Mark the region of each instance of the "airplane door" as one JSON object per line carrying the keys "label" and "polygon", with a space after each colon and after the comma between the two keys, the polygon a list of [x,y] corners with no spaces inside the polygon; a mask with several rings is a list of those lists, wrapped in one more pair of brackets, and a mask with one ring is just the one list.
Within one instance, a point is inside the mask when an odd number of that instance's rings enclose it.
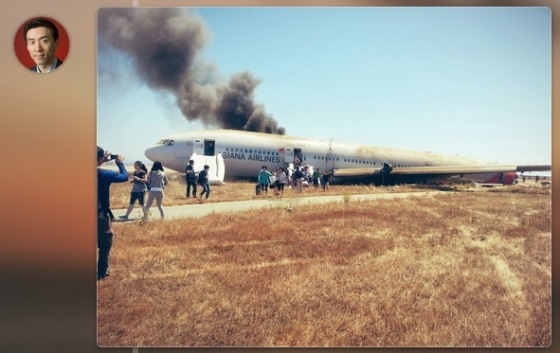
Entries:
{"label": "airplane door", "polygon": [[195,153],[199,155],[204,155],[205,150],[204,147],[204,139],[196,139],[196,137],[193,141],[193,153]]}
{"label": "airplane door", "polygon": [[214,156],[215,154],[215,140],[211,139],[194,139],[193,144],[193,153],[200,155],[210,156]]}
{"label": "airplane door", "polygon": [[289,147],[284,149],[284,162],[288,164],[293,163],[294,157],[294,152],[292,148]]}
{"label": "airplane door", "polygon": [[204,143],[204,155],[207,156],[214,156],[215,154],[215,140],[205,140]]}
{"label": "airplane door", "polygon": [[301,147],[287,147],[286,149],[285,147],[284,159],[285,163],[296,163],[297,159],[301,165],[303,162],[303,152]]}

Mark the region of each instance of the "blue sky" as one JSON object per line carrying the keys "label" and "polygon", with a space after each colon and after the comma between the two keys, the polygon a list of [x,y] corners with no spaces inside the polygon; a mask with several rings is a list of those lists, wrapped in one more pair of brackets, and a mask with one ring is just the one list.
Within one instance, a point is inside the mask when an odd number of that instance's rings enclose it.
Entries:
{"label": "blue sky", "polygon": [[[549,164],[551,160],[551,11],[547,8],[412,8],[191,8],[205,23],[211,38],[199,59],[216,64],[220,75],[225,78],[246,69],[262,81],[256,91],[256,102],[264,105],[290,135],[467,156],[481,160],[510,164]],[[137,77],[132,59],[113,49],[98,57],[98,144],[112,151],[125,154],[129,162],[138,159],[147,161],[142,151],[159,139],[176,132],[204,129],[203,124],[187,121],[176,106],[172,94],[151,89]]]}

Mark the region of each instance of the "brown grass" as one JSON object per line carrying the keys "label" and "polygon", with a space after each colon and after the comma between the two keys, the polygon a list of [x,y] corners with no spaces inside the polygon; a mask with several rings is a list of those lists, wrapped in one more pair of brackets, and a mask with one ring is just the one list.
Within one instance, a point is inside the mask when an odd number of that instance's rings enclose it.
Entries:
{"label": "brown grass", "polygon": [[366,202],[351,201],[302,208],[246,212],[235,214],[216,214],[202,218],[115,225],[116,236],[111,259],[111,276],[98,284],[98,343],[103,346],[511,346],[548,346],[551,342],[551,268],[550,195],[535,193],[478,192],[439,195],[432,197]]}

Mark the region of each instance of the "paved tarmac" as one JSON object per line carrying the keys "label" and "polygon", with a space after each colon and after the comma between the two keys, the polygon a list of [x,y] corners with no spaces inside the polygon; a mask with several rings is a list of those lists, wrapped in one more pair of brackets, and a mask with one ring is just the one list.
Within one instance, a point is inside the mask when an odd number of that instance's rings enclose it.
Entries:
{"label": "paved tarmac", "polygon": [[[349,202],[362,201],[396,199],[412,197],[423,197],[446,193],[451,193],[444,191],[423,191],[421,192],[393,193],[353,195],[332,195],[326,196],[290,197],[279,198],[273,197],[242,201],[197,203],[184,205],[172,206],[164,206],[165,212],[165,220],[184,218],[193,218],[202,217],[214,213],[238,212],[266,208],[286,208],[286,209],[317,204],[321,204],[335,202],[343,202],[347,197]],[[139,220],[141,216],[141,208],[137,205],[129,217],[129,221]],[[159,210],[154,204],[150,210],[151,215],[148,219],[153,220],[160,219]],[[118,221],[118,217],[126,213],[126,209],[114,209],[113,212]]]}

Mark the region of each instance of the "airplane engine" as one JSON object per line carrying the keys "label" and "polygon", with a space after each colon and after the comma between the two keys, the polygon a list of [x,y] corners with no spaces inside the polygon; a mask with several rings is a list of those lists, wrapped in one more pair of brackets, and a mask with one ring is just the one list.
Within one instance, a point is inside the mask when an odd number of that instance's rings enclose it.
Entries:
{"label": "airplane engine", "polygon": [[495,183],[500,184],[509,185],[513,184],[518,177],[517,173],[515,172],[507,172],[503,173],[496,173],[489,179],[484,182],[489,183]]}

